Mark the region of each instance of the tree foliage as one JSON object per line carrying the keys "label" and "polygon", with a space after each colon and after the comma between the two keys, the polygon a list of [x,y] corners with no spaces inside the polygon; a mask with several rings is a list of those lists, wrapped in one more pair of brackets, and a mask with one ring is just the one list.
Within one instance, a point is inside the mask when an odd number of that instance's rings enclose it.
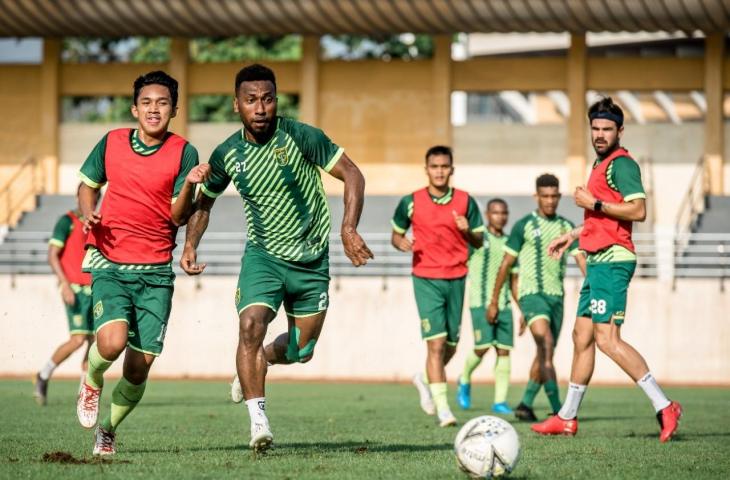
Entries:
{"label": "tree foliage", "polygon": [[[295,35],[278,37],[264,36],[244,36],[225,38],[208,37],[191,39],[190,44],[190,61],[196,63],[300,60],[302,52],[301,36]],[[72,63],[96,62],[166,63],[170,61],[170,39],[165,37],[149,38],[144,37],[114,38],[69,37],[63,39],[62,61]],[[324,59],[354,59],[411,60],[431,57],[433,52],[433,41],[429,35],[400,34],[377,39],[354,35],[325,36],[321,39]],[[62,110],[64,120],[95,122],[132,121],[129,111],[130,99],[126,97],[72,97],[63,100]],[[232,95],[198,95],[190,97],[187,115],[191,122],[238,122],[238,115],[232,110]],[[298,117],[298,95],[279,94],[279,114],[294,118]]]}

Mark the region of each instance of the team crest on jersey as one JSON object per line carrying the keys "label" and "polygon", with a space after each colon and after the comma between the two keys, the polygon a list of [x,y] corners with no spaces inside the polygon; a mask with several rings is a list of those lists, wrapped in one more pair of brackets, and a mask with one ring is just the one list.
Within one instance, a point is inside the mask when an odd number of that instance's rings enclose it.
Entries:
{"label": "team crest on jersey", "polygon": [[95,319],[99,319],[103,314],[104,310],[102,301],[100,299],[95,305],[93,310],[93,314]]}
{"label": "team crest on jersey", "polygon": [[427,333],[430,332],[431,328],[429,319],[426,318],[421,320],[421,324],[423,332]]}
{"label": "team crest on jersey", "polygon": [[287,165],[289,161],[286,149],[285,147],[281,147],[283,148],[278,148],[274,150],[274,155],[278,164],[281,166],[285,166]]}
{"label": "team crest on jersey", "polygon": [[533,236],[536,238],[541,236],[541,230],[538,228],[533,231]]}

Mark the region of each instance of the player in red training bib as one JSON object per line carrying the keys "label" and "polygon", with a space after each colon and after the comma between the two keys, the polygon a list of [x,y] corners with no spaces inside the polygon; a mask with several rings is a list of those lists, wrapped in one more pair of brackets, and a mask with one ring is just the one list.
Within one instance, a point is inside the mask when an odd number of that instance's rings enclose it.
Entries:
{"label": "player in red training bib", "polygon": [[34,396],[40,405],[46,405],[48,383],[55,368],[86,343],[87,347],[82,363],[82,377],[86,376],[88,346],[93,342],[93,326],[91,288],[91,275],[82,271],[82,263],[85,253],[86,235],[83,230],[83,219],[79,207],[62,215],[55,224],[48,248],[48,262],[57,278],[62,299],[66,312],[70,334],[70,338],[56,349],[51,357],[37,374],[35,380]]}
{"label": "player in red training bib", "polygon": [[585,210],[583,225],[553,241],[548,248],[550,254],[558,256],[578,237],[581,249],[587,253],[587,275],[581,290],[576,321],[573,334],[574,352],[569,388],[565,401],[557,414],[531,427],[537,433],[551,435],[576,435],[578,427],[578,410],[593,372],[596,346],[633,379],[649,398],[655,410],[660,427],[660,442],[667,442],[675,434],[682,411],[680,404],[669,400],[657,383],[643,357],[629,344],[621,338],[621,328],[625,318],[628,286],[636,268],[636,256],[632,236],[632,223],[646,218],[645,194],[641,181],[641,173],[638,165],[620,144],[624,118],[622,110],[607,97],[592,105],[589,110],[592,144],[597,155],[586,189],[578,186],[575,193],[576,204]]}
{"label": "player in red training bib", "polygon": [[[478,248],[482,247],[485,228],[476,201],[465,192],[451,187],[449,181],[454,170],[452,150],[445,146],[434,146],[427,151],[425,168],[429,183],[427,187],[403,197],[396,209],[392,222],[392,245],[400,251],[413,253],[413,267],[412,274],[415,297],[421,324],[421,335],[427,344],[426,374],[415,374],[413,381],[419,392],[421,408],[429,415],[437,415],[438,424],[443,427],[456,425],[457,421],[448,405],[445,366],[454,355],[459,338],[466,278],[469,247]],[[408,239],[405,232],[412,227],[413,239]]]}
{"label": "player in red training bib", "polygon": [[[77,401],[77,415],[83,427],[92,428],[96,425],[105,370],[126,350],[122,377],[112,393],[110,413],[97,425],[93,455],[110,455],[116,452],[115,433],[118,426],[140,401],[144,393],[149,369],[162,349],[171,308],[174,277],[171,262],[178,227],[186,222],[191,212],[195,184],[203,182],[209,174],[208,165],[198,165],[198,152],[183,138],[168,131],[169,122],[177,112],[178,82],[164,72],[156,71],[139,77],[134,83],[132,113],[138,122],[137,128],[112,130],[98,143],[81,168],[80,176],[84,184],[78,193],[85,226],[89,232],[83,270],[92,274],[93,317],[97,338],[88,353],[88,372]],[[109,182],[100,212],[95,212],[93,199],[100,187]]]}

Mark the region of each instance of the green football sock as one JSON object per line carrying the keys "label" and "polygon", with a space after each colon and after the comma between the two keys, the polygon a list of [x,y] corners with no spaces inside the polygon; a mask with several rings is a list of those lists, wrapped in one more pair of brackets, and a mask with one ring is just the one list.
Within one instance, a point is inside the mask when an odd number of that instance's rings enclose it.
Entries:
{"label": "green football sock", "polygon": [[112,395],[111,412],[100,424],[105,430],[114,432],[118,426],[130,412],[134,409],[141,399],[145,391],[146,381],[139,385],[135,385],[131,383],[122,376],[115,388]]}
{"label": "green football sock", "polygon": [[495,392],[494,403],[496,404],[506,402],[510,379],[511,365],[511,360],[509,356],[498,356],[496,362],[494,370],[495,382]]}
{"label": "green football sock", "polygon": [[447,383],[430,383],[429,386],[432,396],[433,400],[438,412],[441,412],[446,410],[450,410],[448,403],[447,396]]}
{"label": "green football sock", "polygon": [[103,375],[107,369],[114,363],[102,357],[98,350],[96,341],[94,342],[89,349],[88,358],[88,368],[86,376],[86,383],[92,387],[97,388],[102,388],[104,383]]}
{"label": "green football sock", "polygon": [[556,380],[548,380],[544,385],[545,392],[547,396],[551,406],[553,412],[558,412],[561,407],[561,403],[559,395],[559,389]]}
{"label": "green football sock", "polygon": [[472,351],[470,351],[467,357],[465,362],[464,369],[461,375],[460,380],[462,384],[469,384],[471,380],[471,376],[473,372],[478,366],[481,362],[482,358],[478,356]]}
{"label": "green football sock", "polygon": [[541,388],[542,384],[529,380],[526,387],[521,403],[531,408],[533,406],[534,400]]}

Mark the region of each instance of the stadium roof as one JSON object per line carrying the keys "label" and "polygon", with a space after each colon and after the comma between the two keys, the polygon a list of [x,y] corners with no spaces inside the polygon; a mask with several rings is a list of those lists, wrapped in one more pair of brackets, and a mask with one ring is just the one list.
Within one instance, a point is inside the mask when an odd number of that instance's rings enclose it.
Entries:
{"label": "stadium roof", "polygon": [[398,0],[48,0],[0,0],[0,36],[10,37],[101,36],[116,37],[133,35],[194,37],[199,36],[230,36],[260,34],[280,35],[293,33],[318,35],[327,34],[352,34],[381,35],[405,32],[440,34],[460,32],[546,32],[653,31],[716,32],[730,29],[730,0]]}

